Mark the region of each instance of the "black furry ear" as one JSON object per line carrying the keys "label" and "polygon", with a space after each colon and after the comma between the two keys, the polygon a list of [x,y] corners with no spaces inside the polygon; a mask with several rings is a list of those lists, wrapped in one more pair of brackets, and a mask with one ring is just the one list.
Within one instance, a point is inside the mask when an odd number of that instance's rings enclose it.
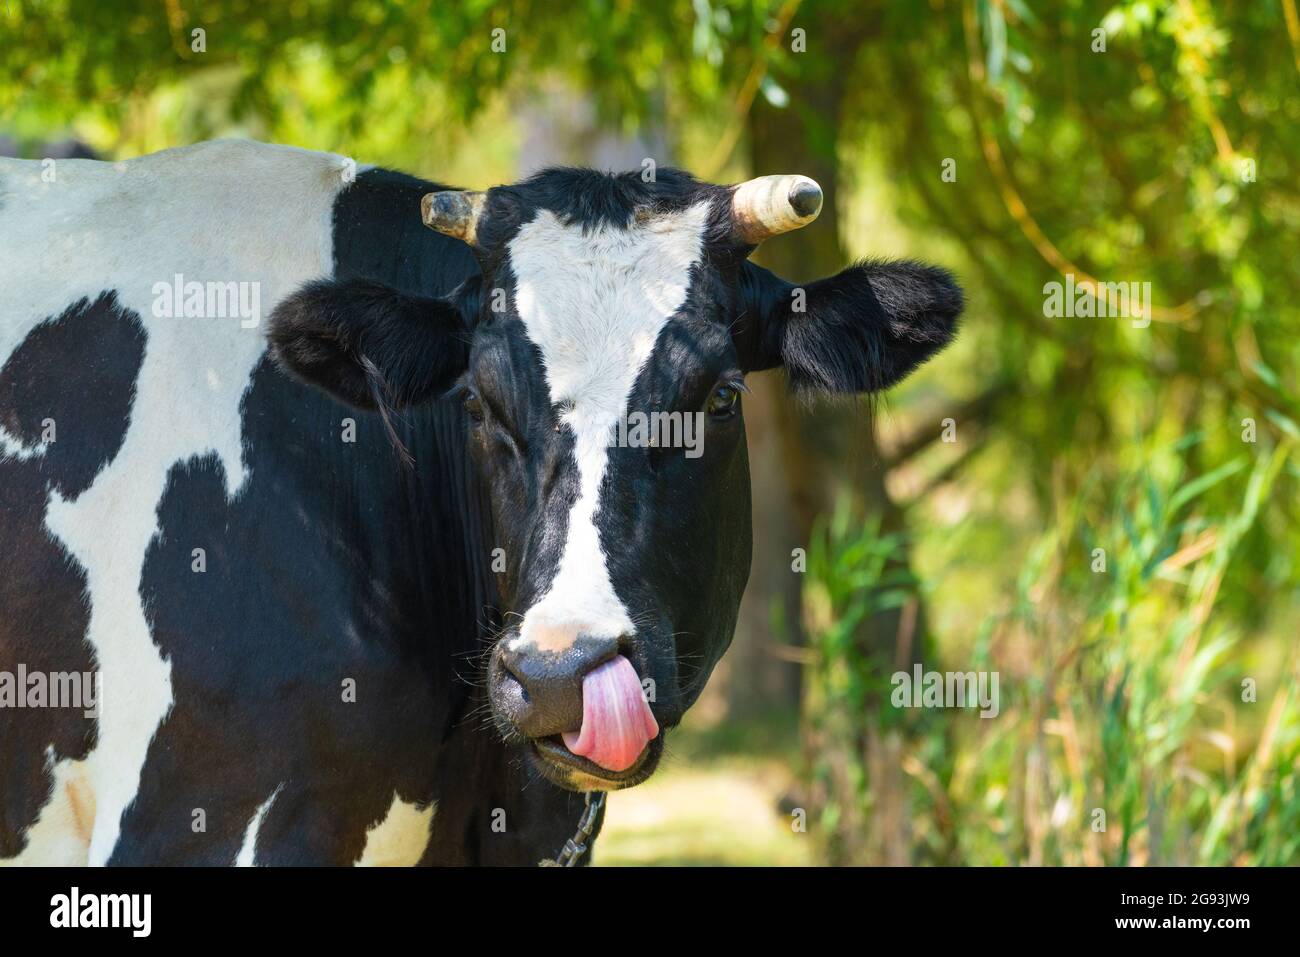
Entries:
{"label": "black furry ear", "polygon": [[955,334],[964,296],[950,273],[941,268],[908,261],[858,263],[833,276],[800,287],[748,262],[743,266],[741,278],[741,313],[733,334],[744,372],[784,366],[792,388],[799,392],[851,393],[876,392],[895,384],[949,343]]}
{"label": "black furry ear", "polygon": [[472,317],[476,310],[478,278],[466,282],[447,300],[409,296],[376,282],[361,279],[312,281],[279,303],[269,317],[267,336],[276,361],[291,374],[327,391],[348,404],[367,409],[401,408],[442,394],[467,367]]}

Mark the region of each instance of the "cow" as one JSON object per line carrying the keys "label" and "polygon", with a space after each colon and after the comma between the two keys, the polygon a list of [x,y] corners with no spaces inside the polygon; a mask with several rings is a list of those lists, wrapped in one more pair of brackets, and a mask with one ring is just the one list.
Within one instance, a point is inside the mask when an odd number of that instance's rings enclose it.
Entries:
{"label": "cow", "polygon": [[[0,860],[22,864],[535,864],[556,855],[580,823],[594,833],[590,796],[644,782],[731,640],[751,561],[751,509],[742,402],[747,374],[778,367],[800,394],[876,394],[904,377],[953,338],[963,298],[949,272],[913,262],[868,261],[799,287],[749,262],[759,243],[813,221],[823,194],[809,178],[783,174],[720,187],[667,168],[653,176],[556,168],[483,192],[461,191],[331,154],[241,141],[214,141],[121,162],[0,160]],[[79,701],[34,700],[34,685],[84,674]],[[636,416],[682,426],[639,442],[627,425]]]}

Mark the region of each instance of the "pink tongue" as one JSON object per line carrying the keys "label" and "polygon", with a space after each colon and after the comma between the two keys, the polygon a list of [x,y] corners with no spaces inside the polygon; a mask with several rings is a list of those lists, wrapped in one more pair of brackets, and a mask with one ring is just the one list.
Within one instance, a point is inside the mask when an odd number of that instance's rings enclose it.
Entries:
{"label": "pink tongue", "polygon": [[583,680],[583,719],[580,732],[565,731],[562,736],[565,746],[573,753],[587,758],[605,769],[616,772],[625,770],[635,764],[646,744],[658,734],[659,727],[645,699],[636,671],[628,660],[620,655],[590,672]]}

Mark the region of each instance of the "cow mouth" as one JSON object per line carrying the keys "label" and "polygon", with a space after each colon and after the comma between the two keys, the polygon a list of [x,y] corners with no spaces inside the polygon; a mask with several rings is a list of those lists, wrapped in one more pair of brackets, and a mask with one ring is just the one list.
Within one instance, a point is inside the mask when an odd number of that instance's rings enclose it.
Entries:
{"label": "cow mouth", "polygon": [[546,776],[561,786],[577,790],[618,790],[639,784],[653,773],[662,749],[662,734],[647,743],[634,763],[626,769],[615,772],[569,750],[560,734],[531,740],[531,749]]}
{"label": "cow mouth", "polygon": [[561,733],[537,733],[527,738],[542,771],[552,782],[576,790],[609,790],[628,787],[645,779],[653,770],[662,742],[661,729],[642,686],[638,672],[628,657],[620,654],[589,670],[582,679],[581,694],[582,718]]}

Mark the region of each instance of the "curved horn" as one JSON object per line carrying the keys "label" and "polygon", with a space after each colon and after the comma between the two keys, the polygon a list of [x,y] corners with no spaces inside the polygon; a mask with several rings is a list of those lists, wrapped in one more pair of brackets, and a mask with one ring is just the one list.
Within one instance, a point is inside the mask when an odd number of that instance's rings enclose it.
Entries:
{"label": "curved horn", "polygon": [[475,191],[449,190],[426,194],[422,197],[421,204],[422,219],[425,225],[441,233],[461,240],[472,246],[476,244],[477,224],[486,200],[486,193]]}
{"label": "curved horn", "polygon": [[799,175],[772,175],[755,178],[737,185],[733,190],[732,209],[734,235],[744,243],[757,244],[770,237],[805,226],[816,218],[822,208],[823,194],[819,185],[812,179]]}

